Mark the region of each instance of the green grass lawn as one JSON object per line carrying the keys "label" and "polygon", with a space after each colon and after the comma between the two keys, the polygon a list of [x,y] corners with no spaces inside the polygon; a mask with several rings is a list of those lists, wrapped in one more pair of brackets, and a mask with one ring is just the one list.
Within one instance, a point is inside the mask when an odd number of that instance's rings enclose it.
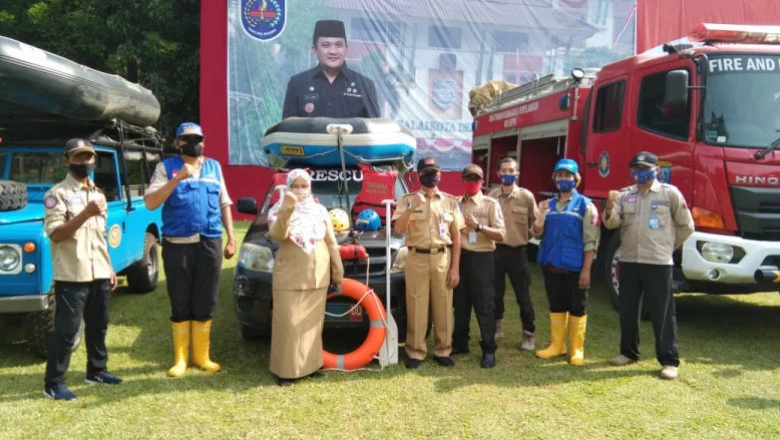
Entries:
{"label": "green grass lawn", "polygon": [[[71,404],[42,398],[45,363],[27,351],[20,331],[7,327],[0,329],[0,438],[281,438],[519,438],[560,439],[697,438],[712,439],[780,438],[780,296],[777,292],[742,296],[682,295],[677,300],[680,351],[682,362],[679,381],[668,382],[658,379],[650,322],[642,323],[642,361],[624,368],[609,367],[605,361],[618,353],[619,323],[602,287],[591,291],[585,367],[570,367],[563,358],[544,361],[517,350],[520,329],[517,306],[510,292],[507,296],[506,341],[497,352],[498,366],[490,371],[479,368],[476,321],[472,322],[472,355],[457,357],[455,369],[442,369],[429,360],[417,371],[408,371],[400,364],[380,371],[326,372],[322,379],[300,381],[290,388],[279,388],[268,370],[269,340],[246,342],[241,338],[231,295],[234,259],[223,264],[220,301],[215,315],[211,357],[222,365],[224,372],[214,375],[191,369],[184,378],[170,379],[165,374],[172,361],[168,300],[163,279],[156,292],[136,296],[119,290],[112,300],[108,342],[111,370],[126,381],[120,386],[90,386],[83,384],[86,356],[83,346],[73,356],[67,382],[79,399]],[[549,324],[540,273],[535,266],[532,293],[537,313],[537,346],[545,346],[548,340]],[[237,224],[239,238],[246,232],[247,223]]]}

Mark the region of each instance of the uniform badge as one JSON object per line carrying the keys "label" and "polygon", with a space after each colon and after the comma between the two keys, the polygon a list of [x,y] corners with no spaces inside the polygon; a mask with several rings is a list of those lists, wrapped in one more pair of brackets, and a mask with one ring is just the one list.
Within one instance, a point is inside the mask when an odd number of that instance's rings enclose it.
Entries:
{"label": "uniform badge", "polygon": [[304,110],[308,113],[312,113],[314,110],[314,104],[312,103],[308,103],[304,106]]}
{"label": "uniform badge", "polygon": [[57,204],[57,198],[54,196],[49,196],[45,198],[44,202],[44,206],[48,209],[54,208]]}

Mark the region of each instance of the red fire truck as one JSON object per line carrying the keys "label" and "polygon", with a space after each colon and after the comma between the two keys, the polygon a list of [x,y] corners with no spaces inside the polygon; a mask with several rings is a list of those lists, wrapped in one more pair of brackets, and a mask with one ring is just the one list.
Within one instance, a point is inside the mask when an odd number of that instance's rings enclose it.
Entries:
{"label": "red fire truck", "polygon": [[[659,155],[659,180],[673,184],[682,191],[692,211],[697,230],[675,254],[675,288],[677,292],[746,293],[778,289],[780,258],[780,27],[701,24],[689,38],[696,43],[682,47],[665,45],[663,54],[641,54],[592,70],[574,69],[569,77],[545,76],[500,94],[475,119],[473,138],[473,159],[484,166],[492,184],[497,184],[496,165],[503,156],[515,156],[520,165],[520,185],[532,190],[538,199],[550,196],[554,188],[550,173],[558,159],[565,157],[577,160],[582,176],[581,192],[603,204],[609,190],[631,185],[627,162],[636,151],[649,150]],[[604,230],[598,255],[613,302],[617,301],[619,234]]]}

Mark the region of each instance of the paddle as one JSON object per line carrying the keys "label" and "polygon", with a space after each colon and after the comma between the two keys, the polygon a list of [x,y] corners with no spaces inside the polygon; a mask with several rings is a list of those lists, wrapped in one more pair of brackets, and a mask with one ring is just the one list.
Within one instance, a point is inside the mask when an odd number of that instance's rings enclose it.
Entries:
{"label": "paddle", "polygon": [[386,337],[379,355],[379,362],[382,367],[389,365],[394,365],[398,363],[398,328],[391,311],[391,280],[390,276],[391,264],[391,238],[392,234],[391,221],[391,206],[396,202],[391,199],[381,201],[386,209],[386,221],[385,225],[386,245],[386,306],[387,328]]}

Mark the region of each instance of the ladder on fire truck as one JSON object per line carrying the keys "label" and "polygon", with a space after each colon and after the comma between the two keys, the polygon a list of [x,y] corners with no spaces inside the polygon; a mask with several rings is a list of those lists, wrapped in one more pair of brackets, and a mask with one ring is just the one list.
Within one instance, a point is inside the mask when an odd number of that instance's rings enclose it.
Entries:
{"label": "ladder on fire truck", "polygon": [[585,77],[578,80],[570,76],[563,77],[550,74],[532,80],[507,91],[499,94],[494,97],[491,102],[480,109],[480,113],[487,113],[514,105],[540,97],[558,93],[578,85],[591,85],[599,69],[585,69]]}

